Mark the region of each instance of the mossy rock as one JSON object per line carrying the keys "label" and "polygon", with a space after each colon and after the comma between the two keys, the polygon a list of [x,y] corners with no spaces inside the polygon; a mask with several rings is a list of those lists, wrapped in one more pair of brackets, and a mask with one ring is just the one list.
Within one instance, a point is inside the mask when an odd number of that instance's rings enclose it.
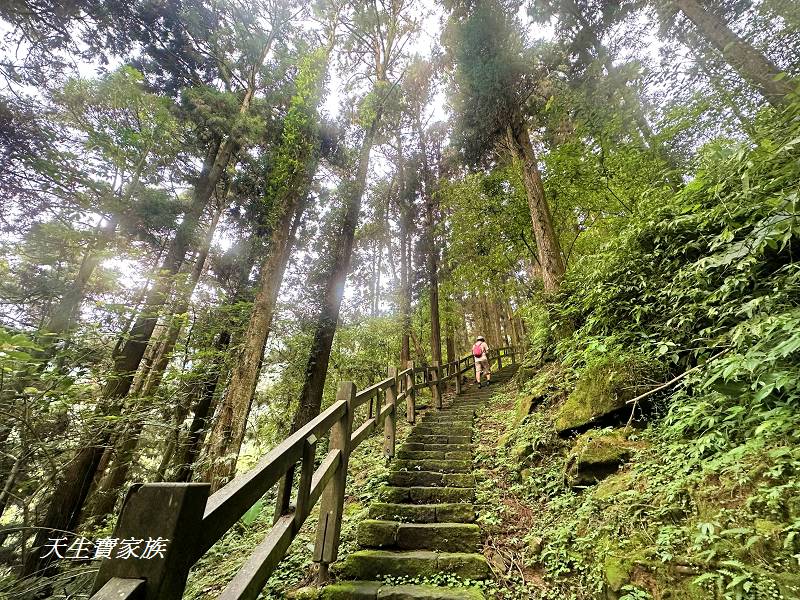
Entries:
{"label": "mossy rock", "polygon": [[630,490],[633,484],[630,472],[619,472],[609,476],[598,483],[594,490],[594,498],[601,500],[608,500],[617,494]]}
{"label": "mossy rock", "polygon": [[514,422],[517,424],[521,423],[532,411],[534,407],[542,401],[542,397],[530,394],[521,395],[516,399],[515,417]]}
{"label": "mossy rock", "polygon": [[568,456],[565,476],[570,487],[592,485],[616,473],[621,465],[628,461],[636,449],[643,448],[644,443],[628,440],[626,430],[614,431],[590,431],[576,438],[573,448]]}
{"label": "mossy rock", "polygon": [[559,410],[555,422],[556,431],[562,435],[575,431],[579,431],[605,418],[613,418],[621,422],[628,417],[629,409],[626,405],[627,401],[637,396],[641,391],[642,387],[640,382],[644,380],[644,374],[653,371],[634,359],[626,360],[608,359],[586,368],[578,380],[573,391]]}
{"label": "mossy rock", "polygon": [[630,563],[621,558],[613,556],[607,556],[604,562],[604,577],[609,590],[613,592],[619,592],[624,585],[628,584],[631,580],[631,576],[633,569]]}

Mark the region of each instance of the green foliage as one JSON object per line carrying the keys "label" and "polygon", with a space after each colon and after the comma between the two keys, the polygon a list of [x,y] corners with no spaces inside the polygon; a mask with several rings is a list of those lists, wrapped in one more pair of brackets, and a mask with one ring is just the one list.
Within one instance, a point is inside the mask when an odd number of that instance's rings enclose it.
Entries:
{"label": "green foliage", "polygon": [[481,0],[477,2],[463,3],[457,2],[443,35],[451,59],[457,66],[453,81],[454,107],[458,116],[458,127],[454,133],[454,140],[468,163],[482,162],[498,138],[505,135],[507,126],[519,119],[525,92],[525,78],[531,68],[523,57],[523,45],[518,23],[508,13],[502,2],[495,0]]}
{"label": "green foliage", "polygon": [[97,153],[119,169],[130,172],[145,167],[151,154],[165,159],[177,151],[179,128],[173,113],[174,107],[169,99],[145,92],[143,75],[131,67],[122,67],[99,80],[75,79],[69,80],[60,91],[55,94],[54,100],[65,108],[63,117],[67,123],[79,129],[85,136],[84,146],[88,151]]}
{"label": "green foliage", "polygon": [[487,174],[481,173],[469,175],[462,180],[444,184],[440,193],[442,205],[449,214],[447,226],[447,241],[448,255],[451,259],[449,284],[461,291],[484,292],[504,287],[511,290],[517,281],[508,279],[509,274],[516,275],[523,267],[524,259],[532,260],[529,244],[533,244],[530,232],[530,215],[527,204],[527,200],[519,172],[512,166],[496,169]]}
{"label": "green foliage", "polygon": [[328,53],[325,48],[319,48],[301,59],[298,68],[298,73],[294,81],[295,92],[290,101],[287,113],[283,121],[283,128],[275,159],[266,184],[267,188],[265,201],[268,206],[274,207],[275,214],[286,209],[285,205],[288,194],[297,193],[298,188],[303,189],[302,181],[314,175],[309,172],[316,161],[319,142],[318,125],[319,117],[317,111],[323,89],[324,79],[327,71]]}
{"label": "green foliage", "polygon": [[[797,582],[782,575],[798,568],[798,478],[800,471],[798,397],[800,334],[798,270],[795,260],[800,234],[797,187],[800,176],[800,132],[795,107],[784,121],[761,122],[752,146],[720,140],[702,151],[696,177],[668,202],[641,201],[634,217],[598,251],[578,258],[551,308],[556,319],[575,331],[556,346],[563,365],[587,374],[607,362],[629,355],[677,374],[698,366],[675,387],[657,396],[656,419],[640,436],[651,448],[639,451],[628,467],[580,495],[563,487],[566,447],[555,442],[551,420],[560,406],[559,392],[551,391],[542,406],[508,434],[507,441],[525,474],[519,494],[528,502],[547,506],[535,533],[544,540],[536,560],[555,590],[601,590],[610,583],[602,562],[608,554],[632,559],[630,579],[622,589],[625,598],[644,598],[670,588],[680,597],[749,598],[795,598]],[[554,441],[544,454],[538,451],[542,438]],[[678,567],[696,574],[687,579],[677,573]],[[652,573],[647,579],[637,579],[637,573]]]}

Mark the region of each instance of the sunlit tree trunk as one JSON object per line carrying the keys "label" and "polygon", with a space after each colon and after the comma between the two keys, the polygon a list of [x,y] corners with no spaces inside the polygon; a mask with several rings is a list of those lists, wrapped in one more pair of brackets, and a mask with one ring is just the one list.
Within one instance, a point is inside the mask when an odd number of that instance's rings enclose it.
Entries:
{"label": "sunlit tree trunk", "polygon": [[430,333],[432,360],[442,364],[441,326],[440,321],[439,290],[439,261],[436,237],[436,222],[433,174],[429,162],[426,131],[419,121],[420,115],[417,115],[416,128],[420,143],[420,148],[422,155],[423,177],[425,208],[426,261],[430,310],[430,319],[431,329]]}
{"label": "sunlit tree trunk", "polygon": [[702,38],[719,51],[725,59],[740,76],[757,88],[770,104],[777,107],[783,106],[787,101],[787,95],[794,91],[792,84],[785,79],[777,79],[782,71],[766,56],[731,30],[723,20],[696,0],[673,0],[675,6],[694,24]]}
{"label": "sunlit tree trunk", "polygon": [[559,241],[555,231],[549,205],[548,205],[538,166],[537,159],[526,127],[520,116],[514,128],[508,127],[509,144],[516,159],[520,161],[522,167],[533,229],[545,292],[554,292],[559,288],[565,269]]}
{"label": "sunlit tree trunk", "polygon": [[411,208],[406,197],[405,170],[402,139],[402,134],[398,132],[397,138],[398,154],[397,170],[398,186],[398,196],[400,231],[400,269],[401,273],[400,306],[401,334],[401,364],[404,368],[410,359],[411,299],[410,262],[411,227],[412,227]]}
{"label": "sunlit tree trunk", "polygon": [[270,239],[269,250],[260,268],[260,283],[239,352],[234,360],[230,379],[211,431],[208,450],[209,469],[204,477],[216,491],[234,475],[236,462],[243,439],[261,366],[262,357],[270,332],[279,290],[293,249],[295,233],[305,211],[310,180],[316,167],[310,165],[303,182],[297,182],[289,197],[281,200],[285,205],[276,222]]}
{"label": "sunlit tree trunk", "polygon": [[370,153],[375,140],[380,114],[377,114],[364,134],[359,153],[356,175],[352,180],[343,185],[343,194],[346,207],[342,224],[337,236],[332,265],[327,277],[321,307],[315,327],[313,339],[306,368],[304,384],[300,396],[300,402],[292,422],[292,430],[295,431],[319,414],[333,340],[337,325],[345,285],[350,266],[354,238],[366,182]]}

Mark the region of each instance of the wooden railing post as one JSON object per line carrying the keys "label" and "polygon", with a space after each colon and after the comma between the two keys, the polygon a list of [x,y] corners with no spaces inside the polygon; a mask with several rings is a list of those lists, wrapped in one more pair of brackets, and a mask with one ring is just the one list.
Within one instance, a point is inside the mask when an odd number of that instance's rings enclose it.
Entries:
{"label": "wooden railing post", "polygon": [[145,580],[144,592],[140,597],[144,600],[177,600],[182,597],[189,571],[196,559],[195,550],[198,543],[202,520],[210,487],[207,483],[156,483],[152,484],[135,484],[128,490],[118,522],[111,537],[120,540],[127,539],[141,540],[137,547],[132,549],[138,558],[127,557],[118,559],[119,551],[115,551],[112,558],[101,561],[100,570],[94,582],[92,594],[96,593],[114,578],[126,580]]}
{"label": "wooden railing post", "polygon": [[502,358],[504,350],[503,348],[502,348],[498,350],[497,355],[497,359],[498,365],[497,367],[498,371],[502,369]]}
{"label": "wooden railing post", "polygon": [[440,379],[441,379],[441,369],[439,361],[432,361],[431,378],[431,390],[433,402],[436,409],[442,409],[442,395]]}
{"label": "wooden railing post", "polygon": [[310,500],[310,492],[315,465],[317,437],[312,434],[304,440],[301,464],[300,478],[298,486],[297,499],[294,517],[295,517],[295,527],[298,531],[303,524],[311,509]]}
{"label": "wooden railing post", "polygon": [[512,365],[516,363],[516,348],[517,347],[513,346],[511,348],[511,361]]}
{"label": "wooden railing post", "polygon": [[318,578],[320,583],[325,583],[328,579],[328,566],[337,560],[345,492],[353,417],[353,404],[356,393],[355,385],[351,382],[340,382],[336,399],[347,401],[346,411],[335,425],[331,428],[330,435],[329,448],[341,450],[341,458],[333,476],[325,488],[321,501],[313,560],[319,564]]}
{"label": "wooden railing post", "polygon": [[391,458],[395,456],[396,422],[396,409],[397,387],[398,383],[397,374],[398,371],[396,367],[388,367],[388,377],[393,379],[393,383],[385,390],[385,404],[392,406],[392,411],[388,414],[384,424],[384,454],[387,458]]}
{"label": "wooden railing post", "polygon": [[406,418],[408,423],[415,423],[416,417],[416,395],[414,369],[414,361],[408,361],[406,366],[410,371],[406,378]]}
{"label": "wooden railing post", "polygon": [[456,362],[455,379],[455,389],[456,395],[460,395],[462,392],[462,375],[461,371],[462,359],[458,359]]}

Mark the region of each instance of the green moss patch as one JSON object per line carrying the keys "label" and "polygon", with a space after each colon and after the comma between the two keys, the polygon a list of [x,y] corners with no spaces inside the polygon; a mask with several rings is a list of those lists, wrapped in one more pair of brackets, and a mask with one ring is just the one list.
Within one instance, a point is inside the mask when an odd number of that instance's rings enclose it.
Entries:
{"label": "green moss patch", "polygon": [[555,425],[557,431],[562,434],[582,429],[605,417],[622,412],[626,407],[627,401],[637,396],[643,389],[642,382],[649,369],[643,360],[630,357],[609,357],[596,362],[585,369],[579,378],[574,389],[558,412]]}

